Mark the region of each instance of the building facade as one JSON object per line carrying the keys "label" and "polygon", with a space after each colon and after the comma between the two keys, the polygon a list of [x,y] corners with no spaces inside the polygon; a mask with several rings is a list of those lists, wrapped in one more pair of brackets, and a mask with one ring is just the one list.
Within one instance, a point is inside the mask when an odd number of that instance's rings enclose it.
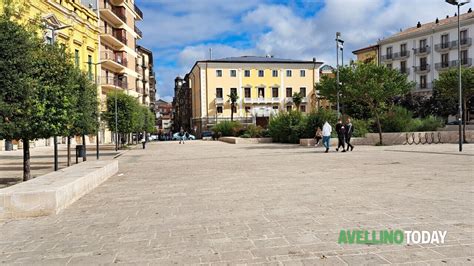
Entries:
{"label": "building facade", "polygon": [[138,100],[144,105],[148,106],[153,110],[153,104],[155,101],[154,96],[155,92],[155,85],[153,67],[153,55],[151,51],[141,46],[137,46],[138,57],[137,60],[137,72],[139,73],[139,77],[136,80],[136,85],[137,89],[142,96],[142,98]]}
{"label": "building facade", "polygon": [[379,64],[379,45],[375,44],[377,45],[372,45],[353,51],[352,53],[356,55],[357,59],[357,61],[365,63],[373,63],[377,65]]}
{"label": "building facade", "polygon": [[173,108],[172,104],[161,99],[159,99],[155,104],[155,110],[157,121],[156,119],[156,124],[157,128],[160,133],[165,134],[169,133],[172,129],[172,122]]}
{"label": "building facade", "polygon": [[[394,35],[379,41],[380,63],[388,67],[397,69],[401,72],[406,74],[409,80],[417,83],[414,93],[428,96],[431,95],[433,87],[433,81],[438,78],[440,73],[449,69],[457,67],[458,53],[458,16],[443,18],[424,24],[419,23],[414,27],[409,28]],[[460,40],[461,52],[461,65],[464,67],[472,67],[472,57],[474,54],[474,48],[471,37],[474,33],[474,14],[470,10],[466,13],[460,15],[460,26],[461,36]]]}
{"label": "building facade", "polygon": [[193,116],[192,111],[193,107],[192,97],[193,93],[190,87],[190,83],[189,74],[183,78],[179,77],[175,78],[175,95],[172,103],[173,113],[172,117],[173,121],[172,126],[172,131],[177,132],[182,128],[187,131],[191,133],[192,125],[191,121]]}
{"label": "building facade", "polygon": [[[310,112],[310,94],[314,91],[314,86],[319,80],[319,68],[323,63],[314,61],[304,61],[274,58],[270,56],[265,57],[245,56],[215,60],[197,61],[185,80],[191,92],[191,99],[192,103],[190,127],[200,132],[209,129],[221,120],[229,120],[233,111],[234,119],[247,124],[251,123],[263,126],[267,125],[270,116],[279,112],[290,110],[295,108],[292,102],[293,93],[302,93],[303,101],[300,107],[303,112]],[[234,91],[239,97],[235,107],[232,111],[228,96]]]}

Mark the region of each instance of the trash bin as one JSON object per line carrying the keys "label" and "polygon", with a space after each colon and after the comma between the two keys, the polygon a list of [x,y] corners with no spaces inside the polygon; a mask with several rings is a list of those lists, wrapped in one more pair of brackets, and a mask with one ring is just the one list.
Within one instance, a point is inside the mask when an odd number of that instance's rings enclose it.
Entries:
{"label": "trash bin", "polygon": [[5,140],[5,151],[12,151],[13,149],[13,144],[11,140]]}
{"label": "trash bin", "polygon": [[76,151],[77,157],[84,157],[84,149],[83,147],[85,146],[81,145],[76,145]]}

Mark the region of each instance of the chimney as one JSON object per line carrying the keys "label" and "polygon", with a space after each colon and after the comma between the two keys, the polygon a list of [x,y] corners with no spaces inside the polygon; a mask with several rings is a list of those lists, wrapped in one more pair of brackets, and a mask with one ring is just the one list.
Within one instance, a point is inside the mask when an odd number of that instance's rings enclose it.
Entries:
{"label": "chimney", "polygon": [[457,13],[455,13],[454,15],[456,18],[457,14]]}
{"label": "chimney", "polygon": [[439,19],[437,17],[435,23],[438,24],[439,23]]}
{"label": "chimney", "polygon": [[468,12],[466,13],[471,13],[472,12],[472,8],[469,8]]}
{"label": "chimney", "polygon": [[448,16],[447,14],[446,19],[449,18],[449,14]]}
{"label": "chimney", "polygon": [[315,61],[316,63],[316,58],[315,57],[312,58],[314,63]]}
{"label": "chimney", "polygon": [[420,28],[421,27],[421,23],[419,21],[417,24],[417,28]]}

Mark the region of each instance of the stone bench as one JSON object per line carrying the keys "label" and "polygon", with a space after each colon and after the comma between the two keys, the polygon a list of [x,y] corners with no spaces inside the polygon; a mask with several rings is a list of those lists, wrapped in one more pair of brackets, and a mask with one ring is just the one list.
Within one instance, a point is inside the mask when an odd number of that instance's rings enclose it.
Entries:
{"label": "stone bench", "polygon": [[56,214],[98,186],[116,173],[118,172],[118,160],[109,160],[107,161],[91,161],[79,164],[35,178],[26,182],[20,183],[0,190],[0,219],[18,218],[42,216]]}
{"label": "stone bench", "polygon": [[249,138],[229,137],[222,137],[218,139],[220,141],[232,144],[249,144],[268,143],[272,143],[272,138]]}

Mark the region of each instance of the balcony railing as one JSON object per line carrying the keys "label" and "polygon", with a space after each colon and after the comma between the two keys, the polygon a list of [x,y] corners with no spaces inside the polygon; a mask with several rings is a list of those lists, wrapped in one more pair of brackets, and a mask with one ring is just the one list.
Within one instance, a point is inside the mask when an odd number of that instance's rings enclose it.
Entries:
{"label": "balcony railing", "polygon": [[472,38],[465,38],[461,39],[461,44],[462,48],[464,46],[468,46],[472,45]]}
{"label": "balcony railing", "polygon": [[387,55],[382,55],[381,58],[382,61],[387,61],[392,60],[394,59],[393,54],[385,54]]}
{"label": "balcony railing", "polygon": [[415,66],[415,71],[416,73],[429,72],[430,70],[430,65],[428,64],[424,64],[426,65]]}
{"label": "balcony railing", "polygon": [[115,6],[110,0],[105,0],[107,1],[99,1],[100,3],[100,9],[106,9],[110,10],[121,20],[125,23],[126,23],[126,11],[124,7],[119,6]]}
{"label": "balcony railing", "polygon": [[449,50],[451,49],[455,49],[457,46],[457,41],[449,41],[451,42],[447,42],[436,44],[435,47],[435,51],[439,52]]}
{"label": "balcony railing", "polygon": [[410,51],[401,51],[403,52],[398,52],[393,54],[393,57],[395,60],[399,59],[403,59],[409,57],[410,53]]}
{"label": "balcony railing", "polygon": [[124,44],[127,45],[127,39],[125,34],[126,34],[124,29],[116,29],[112,27],[100,27],[102,32],[102,33],[106,34],[111,35],[119,41]]}
{"label": "balcony railing", "polygon": [[[438,71],[446,70],[450,68],[457,67],[458,65],[458,61],[456,60],[452,60],[452,61],[436,63],[435,65],[435,69]],[[462,58],[461,61],[461,66],[471,66],[472,64],[472,58]]]}
{"label": "balcony railing", "polygon": [[274,103],[279,103],[280,102],[280,98],[278,97],[272,97],[271,101]]}
{"label": "balcony railing", "polygon": [[244,103],[248,104],[247,103],[251,104],[249,103],[252,103],[252,98],[248,97],[244,97],[244,101],[243,99]]}
{"label": "balcony railing", "polygon": [[116,52],[109,50],[107,51],[105,51],[101,52],[101,59],[104,60],[110,60],[115,62],[123,66],[127,67],[128,63],[126,56],[126,53],[122,52]]}
{"label": "balcony railing", "polygon": [[406,67],[404,68],[398,68],[397,70],[401,73],[407,75],[411,74],[410,73],[410,68]]}
{"label": "balcony railing", "polygon": [[218,97],[215,99],[216,105],[223,105],[224,103],[224,99],[222,97]]}
{"label": "balcony railing", "polygon": [[425,55],[430,53],[431,49],[431,47],[429,46],[424,46],[426,47],[422,47],[414,49],[414,54],[417,55]]}
{"label": "balcony railing", "polygon": [[143,18],[143,13],[135,3],[134,5],[134,9],[135,11],[142,20]]}
{"label": "balcony railing", "polygon": [[101,85],[106,85],[119,87],[125,89],[129,88],[128,87],[127,84],[127,80],[123,78],[122,79],[115,77],[102,77],[101,80]]}
{"label": "balcony railing", "polygon": [[432,90],[433,88],[433,84],[431,83],[426,83],[422,85],[423,84],[417,83],[416,86],[416,90]]}
{"label": "balcony railing", "polygon": [[137,33],[140,38],[143,38],[143,34],[141,30],[136,26],[135,25],[134,29],[136,33]]}

